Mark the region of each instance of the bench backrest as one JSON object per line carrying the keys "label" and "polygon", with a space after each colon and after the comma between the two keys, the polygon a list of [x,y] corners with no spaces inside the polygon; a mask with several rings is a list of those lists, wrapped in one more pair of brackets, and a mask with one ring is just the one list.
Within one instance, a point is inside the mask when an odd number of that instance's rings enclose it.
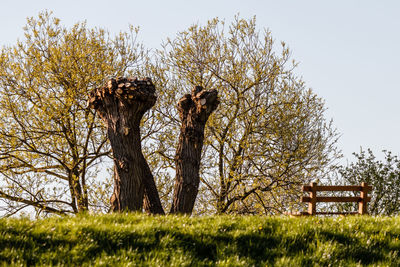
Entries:
{"label": "bench backrest", "polygon": [[[360,186],[321,186],[316,183],[312,183],[309,185],[305,185],[301,188],[303,192],[309,192],[309,197],[301,197],[301,202],[308,202],[308,211],[301,214],[305,215],[312,215],[321,214],[325,215],[346,214],[360,214],[362,215],[367,214],[367,203],[372,199],[368,196],[368,192],[372,190],[372,187],[367,184],[363,182]],[[316,212],[316,202],[358,202],[358,212]],[[360,191],[360,197],[332,197],[324,196],[318,197],[316,193],[322,191],[337,191],[341,192],[346,191]]]}

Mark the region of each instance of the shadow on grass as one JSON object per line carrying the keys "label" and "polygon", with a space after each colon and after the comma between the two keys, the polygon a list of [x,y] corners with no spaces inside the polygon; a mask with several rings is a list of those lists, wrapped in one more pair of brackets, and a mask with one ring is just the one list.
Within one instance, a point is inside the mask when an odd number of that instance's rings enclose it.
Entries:
{"label": "shadow on grass", "polygon": [[[116,255],[120,250],[132,251],[136,254],[135,259],[146,261],[145,257],[152,252],[160,251],[167,255],[164,260],[168,260],[169,255],[180,252],[190,256],[194,262],[216,262],[225,258],[237,256],[248,260],[249,264],[274,264],[275,260],[282,257],[292,258],[300,255],[302,264],[307,265],[318,262],[318,258],[314,261],[312,256],[317,245],[317,239],[321,242],[334,242],[341,245],[335,256],[338,260],[359,262],[364,265],[374,264],[384,260],[382,250],[391,250],[387,241],[367,246],[347,233],[339,233],[327,230],[322,230],[317,233],[311,229],[298,233],[289,234],[280,232],[273,226],[262,230],[246,231],[235,235],[235,227],[227,227],[222,231],[185,233],[179,230],[165,228],[142,232],[127,232],[87,227],[79,229],[79,234],[72,235],[64,230],[65,234],[59,233],[36,233],[32,231],[21,232],[14,230],[2,231],[8,235],[7,239],[0,237],[0,252],[7,248],[17,250],[26,265],[34,265],[44,261],[56,265],[63,262],[68,262],[77,265],[90,262],[103,255]],[[0,254],[0,261],[12,264],[14,253]],[[70,255],[70,251],[80,246],[84,248],[80,254]],[[47,255],[49,251],[56,251],[52,257]]]}
{"label": "shadow on grass", "polygon": [[377,245],[373,246],[369,246],[365,243],[361,243],[360,240],[352,238],[349,234],[333,232],[331,231],[321,231],[318,237],[320,241],[333,241],[344,246],[342,250],[336,256],[337,259],[349,260],[351,259],[364,265],[368,265],[379,262],[384,260],[385,258],[381,252],[387,250],[391,250],[386,242],[382,242]]}

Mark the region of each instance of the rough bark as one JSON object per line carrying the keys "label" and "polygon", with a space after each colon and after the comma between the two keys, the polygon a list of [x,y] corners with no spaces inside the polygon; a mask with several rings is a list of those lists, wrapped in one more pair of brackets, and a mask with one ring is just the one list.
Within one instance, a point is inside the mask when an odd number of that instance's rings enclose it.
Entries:
{"label": "rough bark", "polygon": [[106,126],[113,153],[115,166],[114,183],[114,191],[111,199],[112,211],[142,211],[144,196],[147,203],[146,207],[152,213],[164,213],[156,187],[153,176],[147,163],[142,153],[140,133],[140,122],[145,112],[153,106],[156,100],[155,92],[155,88],[149,77],[143,80],[120,78],[109,80],[105,86],[96,89],[91,92],[88,102],[89,107],[96,109]]}
{"label": "rough bark", "polygon": [[216,90],[204,90],[201,86],[197,86],[193,89],[192,94],[187,94],[181,98],[178,104],[178,109],[181,121],[180,136],[175,158],[176,168],[176,180],[174,190],[174,197],[170,213],[181,213],[190,214],[192,212],[197,195],[200,181],[199,173],[202,145],[203,147],[205,125],[210,115],[217,107],[219,103]]}

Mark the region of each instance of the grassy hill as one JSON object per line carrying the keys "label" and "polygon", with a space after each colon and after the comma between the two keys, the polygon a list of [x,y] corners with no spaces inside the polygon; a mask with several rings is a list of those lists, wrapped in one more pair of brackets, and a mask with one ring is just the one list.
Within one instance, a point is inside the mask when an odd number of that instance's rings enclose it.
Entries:
{"label": "grassy hill", "polygon": [[161,216],[154,217],[141,214],[115,214],[111,215],[54,218],[32,221],[25,219],[0,219],[0,265],[68,265],[91,266],[95,265],[114,266],[312,266],[356,266],[360,265],[381,266],[400,266],[400,218],[378,217],[308,218],[243,216],[215,216],[205,217]]}

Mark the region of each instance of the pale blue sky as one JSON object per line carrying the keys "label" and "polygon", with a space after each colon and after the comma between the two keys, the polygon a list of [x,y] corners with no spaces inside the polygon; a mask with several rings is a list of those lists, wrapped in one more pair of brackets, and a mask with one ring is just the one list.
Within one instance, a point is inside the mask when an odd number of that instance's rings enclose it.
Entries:
{"label": "pale blue sky", "polygon": [[293,58],[300,62],[297,72],[318,95],[325,99],[328,110],[326,114],[327,118],[332,118],[341,135],[339,145],[347,159],[353,160],[351,153],[370,146],[378,156],[383,148],[400,155],[400,89],[399,80],[400,46],[400,1],[338,0],[334,1],[288,0],[273,1],[269,0],[219,0],[185,1],[181,0],[159,1],[154,0],[130,1],[117,0],[113,1],[73,0],[68,1],[44,0],[29,1],[3,0],[1,4],[0,29],[0,45],[14,44],[17,38],[22,38],[26,17],[35,16],[44,9],[52,10],[55,16],[60,18],[64,24],[71,25],[78,21],[87,20],[89,27],[100,26],[115,32],[128,29],[129,24],[141,27],[139,38],[147,47],[157,48],[166,37],[173,37],[178,31],[183,30],[195,22],[203,23],[214,17],[224,18],[228,23],[237,12],[243,18],[257,17],[257,25],[261,28],[269,28],[277,42],[285,41],[292,50]]}

